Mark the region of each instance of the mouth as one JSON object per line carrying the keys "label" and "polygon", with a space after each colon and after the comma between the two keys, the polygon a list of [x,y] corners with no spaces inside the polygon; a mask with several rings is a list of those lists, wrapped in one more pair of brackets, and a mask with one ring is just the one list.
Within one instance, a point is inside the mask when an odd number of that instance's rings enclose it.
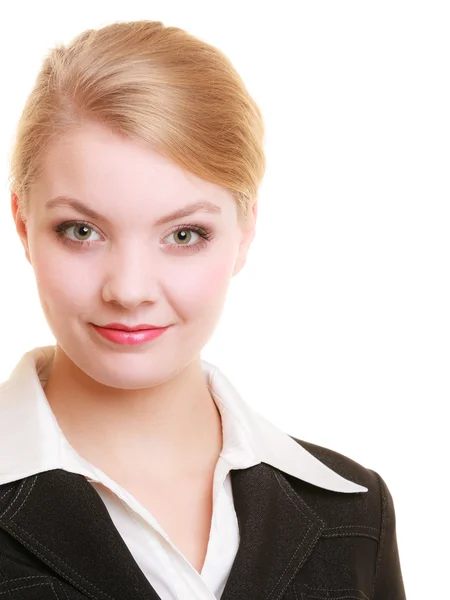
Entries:
{"label": "mouth", "polygon": [[113,323],[103,326],[99,326],[91,323],[92,327],[99,335],[115,344],[126,345],[138,345],[150,342],[163,334],[170,326],[159,327],[154,325],[143,324],[131,327],[121,324]]}
{"label": "mouth", "polygon": [[135,331],[155,329],[159,329],[164,328],[164,326],[160,326],[148,324],[141,324],[133,326],[128,326],[124,324],[118,323],[110,323],[105,325],[101,326],[102,328],[118,330],[127,331]]}

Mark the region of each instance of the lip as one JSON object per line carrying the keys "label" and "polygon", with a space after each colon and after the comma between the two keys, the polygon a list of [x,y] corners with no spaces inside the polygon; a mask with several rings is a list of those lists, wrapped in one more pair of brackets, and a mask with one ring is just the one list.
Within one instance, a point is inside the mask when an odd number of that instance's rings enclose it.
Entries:
{"label": "lip", "polygon": [[157,327],[149,325],[143,325],[135,326],[132,328],[120,324],[108,324],[108,326],[98,326],[94,324],[91,324],[95,331],[104,338],[116,344],[125,345],[137,345],[146,343],[162,335],[170,326],[162,327]]}
{"label": "lip", "polygon": [[128,326],[124,324],[116,323],[110,323],[99,327],[110,329],[126,331],[135,331],[155,329],[159,329],[164,328],[159,326],[148,324],[141,324],[133,326]]}

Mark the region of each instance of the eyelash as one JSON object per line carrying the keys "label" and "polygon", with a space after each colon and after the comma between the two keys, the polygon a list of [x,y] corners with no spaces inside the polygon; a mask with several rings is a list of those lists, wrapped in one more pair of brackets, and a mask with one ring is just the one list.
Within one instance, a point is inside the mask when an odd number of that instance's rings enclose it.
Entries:
{"label": "eyelash", "polygon": [[[169,233],[167,237],[180,231],[192,231],[200,236],[201,240],[196,243],[187,245],[171,244],[166,244],[170,246],[183,248],[183,252],[193,252],[198,251],[205,247],[209,241],[213,239],[212,233],[199,225],[194,224],[192,225],[181,225],[179,226]],[[57,239],[63,243],[69,245],[74,245],[84,249],[99,242],[96,241],[76,241],[65,237],[66,231],[72,227],[77,226],[85,226],[98,233],[94,227],[85,221],[68,221],[58,224],[54,229]]]}

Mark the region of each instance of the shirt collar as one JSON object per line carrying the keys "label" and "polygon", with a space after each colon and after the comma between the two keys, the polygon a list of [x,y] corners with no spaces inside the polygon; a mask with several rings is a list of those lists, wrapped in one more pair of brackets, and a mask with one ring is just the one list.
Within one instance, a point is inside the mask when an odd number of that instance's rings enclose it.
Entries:
{"label": "shirt collar", "polygon": [[[0,387],[0,484],[20,479],[44,471],[57,468],[65,468],[90,477],[95,476],[95,468],[75,452],[66,439],[60,428],[43,391],[42,383],[47,379],[52,363],[55,347],[47,346],[34,349],[24,354],[9,377]],[[232,384],[220,369],[207,361],[202,360],[202,369],[211,393],[221,415],[223,431],[223,447],[221,455],[232,469],[243,469],[264,462],[290,475],[322,488],[339,492],[360,492],[367,491],[366,487],[347,480],[318,460],[291,437],[271,423],[246,403]]]}

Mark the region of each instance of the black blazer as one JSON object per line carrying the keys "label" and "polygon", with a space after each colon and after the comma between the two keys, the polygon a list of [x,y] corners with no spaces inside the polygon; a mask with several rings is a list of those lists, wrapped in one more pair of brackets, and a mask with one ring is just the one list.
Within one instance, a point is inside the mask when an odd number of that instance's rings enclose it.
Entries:
{"label": "black blazer", "polygon": [[[405,600],[405,595],[397,546],[393,500],[384,482],[376,473],[333,451],[296,439],[303,447],[329,467],[351,481],[367,487],[369,491],[361,493],[343,493],[325,490],[288,475],[264,463],[246,469],[231,471],[233,494],[240,532],[240,546],[221,600]],[[158,596],[138,566],[114,525],[102,500],[90,483],[81,475],[55,469],[0,486],[0,600],[159,600]]]}

